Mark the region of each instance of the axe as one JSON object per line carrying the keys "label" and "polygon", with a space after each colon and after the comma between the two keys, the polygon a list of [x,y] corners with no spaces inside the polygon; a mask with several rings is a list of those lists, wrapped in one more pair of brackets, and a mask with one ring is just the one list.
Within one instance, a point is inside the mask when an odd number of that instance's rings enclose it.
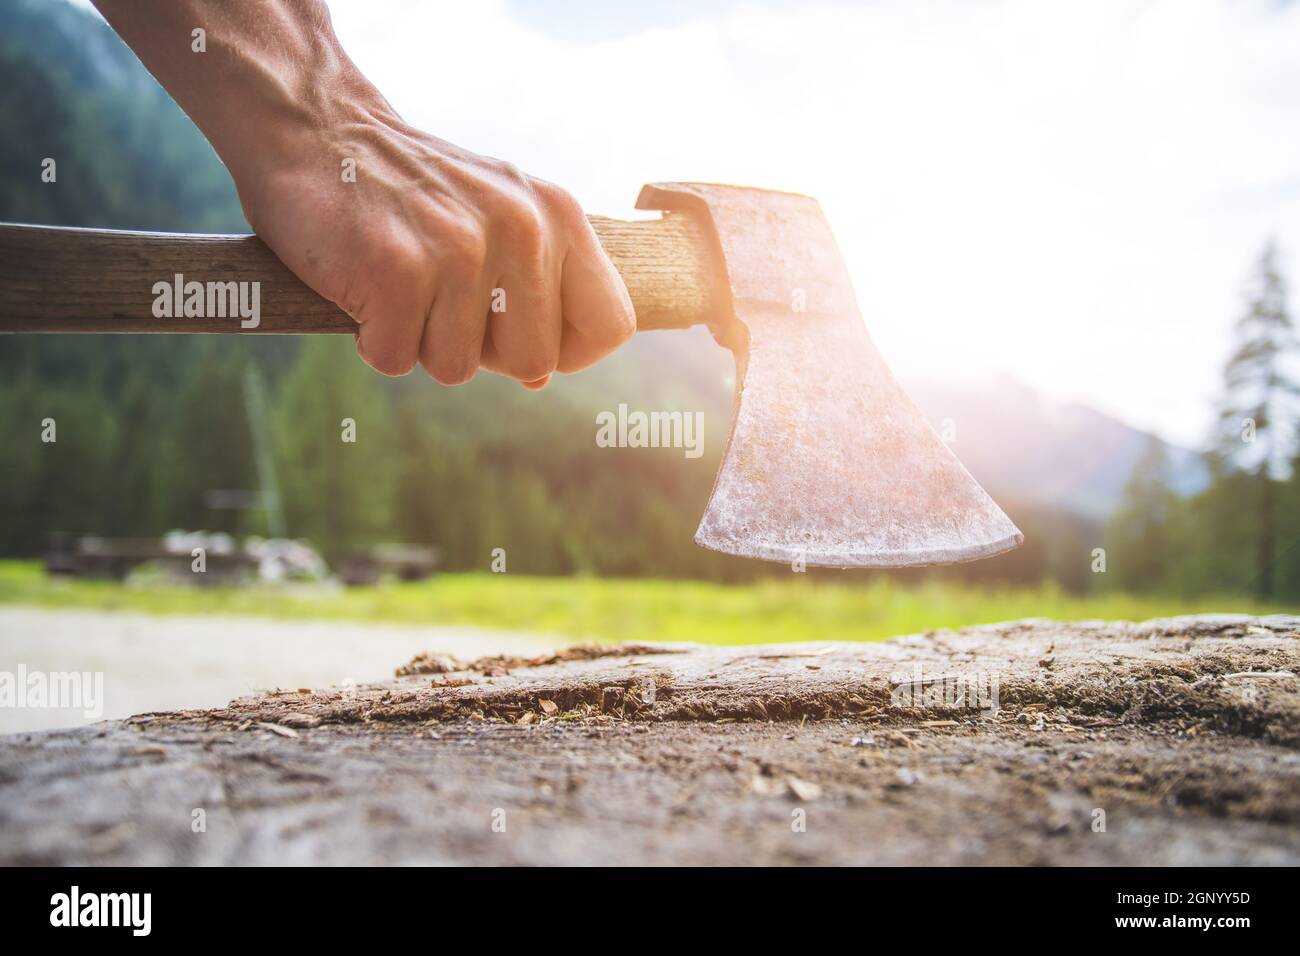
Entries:
{"label": "axe", "polygon": [[[644,186],[636,208],[663,211],[661,219],[626,222],[591,216],[592,227],[626,283],[641,331],[705,326],[735,357],[737,372],[732,424],[720,468],[695,539],[703,547],[745,557],[837,567],[903,567],[965,561],[995,555],[1021,544],[1023,535],[937,436],[895,380],[866,332],[843,260],[817,201],[795,194],[718,185],[665,183]],[[302,284],[257,237],[142,233],[0,224],[0,333],[354,333],[352,318]],[[260,282],[261,320],[257,328],[241,330],[239,318],[154,318],[152,286],[177,274],[207,282]]]}

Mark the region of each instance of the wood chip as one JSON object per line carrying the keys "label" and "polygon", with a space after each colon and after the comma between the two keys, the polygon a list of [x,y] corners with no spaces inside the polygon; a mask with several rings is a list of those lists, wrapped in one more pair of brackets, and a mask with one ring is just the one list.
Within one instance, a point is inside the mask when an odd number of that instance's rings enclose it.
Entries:
{"label": "wood chip", "polygon": [[832,645],[820,648],[807,650],[784,652],[766,653],[757,655],[759,659],[768,660],[813,657],[817,657],[832,653],[835,649]]}
{"label": "wood chip", "polygon": [[258,722],[256,726],[287,738],[296,738],[300,736],[297,731],[289,727],[274,723],[266,722]]}
{"label": "wood chip", "polygon": [[322,723],[321,718],[312,715],[301,713],[291,713],[282,716],[279,720],[279,725],[289,728],[293,728],[308,729],[317,727]]}
{"label": "wood chip", "polygon": [[543,713],[549,716],[557,713],[559,709],[557,704],[553,701],[548,699],[539,699],[539,705]]}
{"label": "wood chip", "polygon": [[1224,675],[1223,679],[1246,678],[1278,678],[1283,679],[1296,677],[1294,673],[1287,671],[1261,671],[1257,672],[1240,672]]}
{"label": "wood chip", "polygon": [[435,678],[430,681],[430,688],[453,688],[475,684],[474,680],[466,678],[447,678],[441,679]]}
{"label": "wood chip", "polygon": [[810,801],[818,799],[823,795],[822,788],[816,784],[790,775],[785,781],[791,793],[798,799],[802,801]]}
{"label": "wood chip", "polygon": [[935,720],[923,721],[921,724],[922,727],[930,728],[953,727],[959,726],[959,721],[948,719],[950,720]]}

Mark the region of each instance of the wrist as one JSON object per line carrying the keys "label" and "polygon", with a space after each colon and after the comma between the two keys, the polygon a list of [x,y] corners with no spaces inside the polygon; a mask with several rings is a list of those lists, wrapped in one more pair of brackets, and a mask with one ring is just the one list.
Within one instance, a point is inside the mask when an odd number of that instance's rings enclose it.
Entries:
{"label": "wrist", "polygon": [[394,115],[386,101],[343,52],[329,30],[309,40],[310,49],[297,51],[273,64],[262,64],[244,71],[240,79],[226,85],[221,111],[208,135],[242,193],[259,180],[278,171],[320,165],[351,132]]}
{"label": "wrist", "polygon": [[243,196],[246,189],[254,189],[259,181],[285,173],[340,176],[340,162],[346,158],[345,143],[360,130],[377,123],[388,108],[381,97],[369,98],[367,90],[351,91],[341,82],[320,83],[311,96],[294,103],[268,104],[264,102],[251,108],[224,134],[210,138]]}

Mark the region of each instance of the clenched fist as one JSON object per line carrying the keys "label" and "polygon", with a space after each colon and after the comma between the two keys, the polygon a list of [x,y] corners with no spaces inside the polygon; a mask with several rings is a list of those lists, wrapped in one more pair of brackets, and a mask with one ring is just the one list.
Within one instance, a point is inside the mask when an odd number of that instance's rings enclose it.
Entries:
{"label": "clenched fist", "polygon": [[[621,344],[636,328],[628,294],[578,205],[567,192],[498,161],[471,153],[407,125],[352,64],[338,44],[320,0],[277,0],[255,5],[198,0],[95,0],[105,16],[207,135],[233,175],[247,218],[260,237],[303,282],[347,312],[358,323],[357,350],[366,363],[388,375],[405,375],[418,364],[443,385],[463,383],[481,367],[541,388],[554,372],[583,369]],[[196,25],[204,31],[204,53],[194,53],[192,35]]]}
{"label": "clenched fist", "polygon": [[526,176],[508,164],[474,155],[412,128],[390,114],[358,116],[339,133],[331,126],[297,152],[299,160],[238,183],[247,215],[256,232],[305,283],[349,313],[358,323],[357,351],[368,364],[387,375],[403,375],[419,364],[437,381],[450,385],[468,381],[481,366],[539,388],[555,372],[583,369],[622,343],[634,331],[634,317],[627,293],[576,202],[560,188]]}

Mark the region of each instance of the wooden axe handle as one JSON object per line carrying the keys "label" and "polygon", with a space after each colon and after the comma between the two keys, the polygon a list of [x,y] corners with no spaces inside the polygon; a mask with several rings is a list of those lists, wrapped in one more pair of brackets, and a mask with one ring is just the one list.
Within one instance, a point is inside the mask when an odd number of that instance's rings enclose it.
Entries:
{"label": "wooden axe handle", "polygon": [[[0,224],[0,333],[186,333],[247,332],[279,334],[352,333],[358,328],[351,318],[307,287],[255,236],[169,234]],[[625,282],[637,314],[638,330],[682,328],[705,322],[723,306],[725,277],[712,239],[690,215],[666,213],[662,219],[634,221],[589,217],[595,232]],[[154,317],[154,283],[171,281],[180,273],[188,281],[259,281],[260,323],[256,329],[241,329],[238,319]]]}

